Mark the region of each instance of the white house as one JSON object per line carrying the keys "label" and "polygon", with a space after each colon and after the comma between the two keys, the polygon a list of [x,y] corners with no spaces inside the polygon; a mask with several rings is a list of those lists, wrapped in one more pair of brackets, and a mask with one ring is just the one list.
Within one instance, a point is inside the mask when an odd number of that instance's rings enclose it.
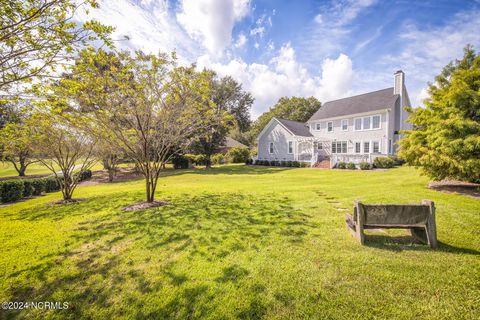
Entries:
{"label": "white house", "polygon": [[405,85],[405,73],[398,70],[394,75],[394,87],[327,102],[305,123],[288,120],[273,118],[260,133],[258,139],[258,160],[296,161],[307,162],[312,165],[333,167],[337,162],[341,161],[358,163],[362,161],[371,162],[377,156],[395,155],[398,141],[401,137],[401,130],[410,129],[411,125],[406,121],[409,115],[405,108],[411,105]]}

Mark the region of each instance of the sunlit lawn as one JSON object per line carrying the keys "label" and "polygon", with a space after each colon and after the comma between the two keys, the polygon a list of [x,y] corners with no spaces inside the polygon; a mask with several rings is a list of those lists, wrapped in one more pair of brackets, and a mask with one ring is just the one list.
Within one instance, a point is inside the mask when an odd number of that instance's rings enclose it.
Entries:
{"label": "sunlit lawn", "polygon": [[[27,167],[27,169],[25,173],[27,177],[35,175],[48,175],[53,173],[49,169],[39,163],[33,163]],[[13,177],[18,176],[18,172],[15,169],[12,163],[8,162],[0,162],[0,178]],[[101,162],[97,162],[92,168],[92,170],[102,170],[103,166],[102,166]],[[125,164],[121,164],[120,167],[125,166]],[[57,169],[60,170],[60,168]]]}
{"label": "sunlit lawn", "polygon": [[[77,189],[76,196],[89,199],[81,203],[55,206],[49,203],[60,198],[58,193],[0,208],[0,301],[65,301],[70,303],[67,310],[46,310],[0,311],[0,318],[139,319],[186,319],[197,318],[220,319],[276,319],[476,319],[480,318],[480,200],[460,195],[440,193],[426,188],[427,179],[408,167],[382,171],[352,171],[250,167],[239,165],[211,169],[167,171],[159,183],[157,198],[172,202],[168,206],[137,212],[124,212],[121,207],[143,199],[144,181],[83,186]],[[367,246],[359,246],[346,230],[344,219],[345,212],[336,208],[351,208],[355,198],[371,203],[418,203],[423,199],[430,199],[436,202],[439,249],[434,252],[423,245],[411,244],[406,231],[398,230],[372,234],[367,240]]]}

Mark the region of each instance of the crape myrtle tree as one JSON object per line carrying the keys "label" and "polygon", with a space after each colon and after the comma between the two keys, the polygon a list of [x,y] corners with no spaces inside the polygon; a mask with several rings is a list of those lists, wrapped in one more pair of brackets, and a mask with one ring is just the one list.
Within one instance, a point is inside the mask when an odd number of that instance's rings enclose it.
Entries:
{"label": "crape myrtle tree", "polygon": [[112,182],[115,176],[118,169],[118,165],[121,159],[121,152],[122,152],[118,146],[114,144],[109,143],[109,139],[102,138],[98,140],[95,148],[95,156],[101,160],[103,167],[108,173],[108,181]]}
{"label": "crape myrtle tree", "polygon": [[82,51],[71,71],[60,83],[61,89],[66,91],[79,106],[76,110],[90,119],[90,129],[98,139],[103,139],[119,148],[126,157],[133,160],[140,171],[145,177],[147,202],[154,202],[155,192],[162,167],[175,155],[185,151],[198,136],[199,132],[203,132],[214,122],[216,115],[210,99],[210,75],[208,71],[196,72],[194,67],[178,67],[175,63],[175,55],[160,54],[156,55],[137,52],[133,56],[128,52],[108,52],[90,49]]}
{"label": "crape myrtle tree", "polygon": [[34,158],[33,149],[35,142],[31,134],[31,130],[29,121],[23,120],[24,121],[7,123],[4,127],[0,129],[0,136],[1,160],[12,163],[19,176],[25,176],[26,169],[31,164],[38,161]]}
{"label": "crape myrtle tree", "polygon": [[242,86],[232,78],[228,76],[220,79],[218,79],[212,71],[212,77],[210,81],[211,89],[211,100],[214,105],[214,111],[216,115],[217,122],[206,128],[201,137],[194,142],[191,149],[196,153],[205,155],[205,163],[207,168],[211,168],[211,157],[225,142],[226,137],[232,129],[236,128],[243,131],[250,127],[250,110],[254,100],[250,93],[243,91]]}
{"label": "crape myrtle tree", "polygon": [[114,30],[110,27],[104,26],[93,20],[80,24],[74,20],[74,14],[79,10],[86,10],[98,7],[97,0],[2,0],[0,7],[0,92],[10,96],[18,93],[24,88],[22,84],[57,74],[55,69],[73,57],[73,52],[91,41],[99,40],[111,46],[109,34]]}
{"label": "crape myrtle tree", "polygon": [[50,106],[46,106],[53,101],[50,100],[37,109],[33,115],[28,121],[34,141],[34,150],[37,160],[52,172],[61,187],[64,202],[72,201],[73,193],[79,182],[80,177],[79,173],[91,168],[97,160],[94,157],[94,139],[83,131],[78,129],[83,125],[89,125],[83,121],[86,120],[78,117],[73,118],[63,112],[61,105],[54,104]]}
{"label": "crape myrtle tree", "polygon": [[451,179],[474,182],[480,182],[480,55],[474,51],[473,46],[466,46],[463,58],[449,63],[435,79],[434,83],[429,84],[429,96],[424,102],[425,108],[415,108],[408,119],[413,125],[413,130],[405,131],[405,138],[400,141],[400,148],[399,155],[411,165],[420,167],[422,171],[434,180]]}

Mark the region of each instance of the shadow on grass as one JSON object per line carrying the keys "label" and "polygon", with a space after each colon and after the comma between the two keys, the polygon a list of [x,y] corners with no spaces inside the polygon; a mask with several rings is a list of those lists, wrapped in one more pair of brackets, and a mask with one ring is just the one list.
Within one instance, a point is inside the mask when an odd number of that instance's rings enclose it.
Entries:
{"label": "shadow on grass", "polygon": [[[85,214],[85,219],[77,224],[69,240],[73,245],[60,253],[46,255],[37,260],[39,264],[27,267],[7,276],[10,284],[5,296],[14,301],[70,301],[71,308],[64,310],[55,310],[55,318],[91,318],[101,310],[109,310],[106,317],[155,318],[199,318],[208,315],[217,302],[215,298],[224,290],[223,285],[231,282],[240,287],[247,281],[250,271],[238,264],[222,263],[220,269],[214,271],[217,275],[200,282],[185,272],[185,267],[190,268],[192,260],[202,264],[223,259],[248,250],[257,250],[277,241],[299,244],[318,226],[310,221],[309,216],[291,206],[289,198],[268,194],[263,196],[238,194],[205,194],[190,196],[185,194],[169,200],[172,205],[135,212],[124,212],[120,208],[131,200],[120,195],[93,198],[87,201],[63,208],[64,212],[47,206],[22,212],[22,219],[32,215],[36,220],[47,219],[60,219],[70,214]],[[267,308],[253,287],[252,294],[245,297],[245,308],[238,310],[237,316],[247,318],[264,316]],[[8,311],[7,318],[44,318],[49,311],[43,310],[24,310],[20,311]],[[157,299],[155,303],[144,308],[147,299]],[[102,210],[111,207],[102,214],[90,215],[97,210]]]}
{"label": "shadow on grass", "polygon": [[399,252],[404,250],[425,251],[437,251],[458,254],[480,255],[480,252],[474,249],[457,247],[438,241],[438,247],[435,249],[430,248],[428,245],[419,243],[415,241],[412,236],[398,236],[376,235],[372,235],[370,234],[365,236],[365,245],[372,247]]}

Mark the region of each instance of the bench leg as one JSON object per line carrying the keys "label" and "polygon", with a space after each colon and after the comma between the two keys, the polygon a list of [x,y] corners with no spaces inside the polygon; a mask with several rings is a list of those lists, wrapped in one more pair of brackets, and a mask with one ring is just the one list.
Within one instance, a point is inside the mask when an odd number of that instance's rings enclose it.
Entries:
{"label": "bench leg", "polygon": [[430,208],[430,212],[429,217],[427,222],[426,231],[429,246],[432,248],[437,248],[438,244],[437,241],[436,228],[435,213],[435,209],[434,202],[429,200],[424,200],[423,199],[422,204],[428,205]]}
{"label": "bench leg", "polygon": [[410,232],[412,237],[416,240],[420,241],[421,243],[428,244],[428,239],[427,232],[425,227],[417,227],[415,228],[410,228]]}
{"label": "bench leg", "polygon": [[357,241],[362,245],[364,244],[365,240],[365,236],[363,230],[363,226],[365,214],[364,213],[364,208],[361,202],[360,201],[356,201],[355,203],[356,207],[356,219],[355,223],[356,225],[356,229],[355,227]]}

